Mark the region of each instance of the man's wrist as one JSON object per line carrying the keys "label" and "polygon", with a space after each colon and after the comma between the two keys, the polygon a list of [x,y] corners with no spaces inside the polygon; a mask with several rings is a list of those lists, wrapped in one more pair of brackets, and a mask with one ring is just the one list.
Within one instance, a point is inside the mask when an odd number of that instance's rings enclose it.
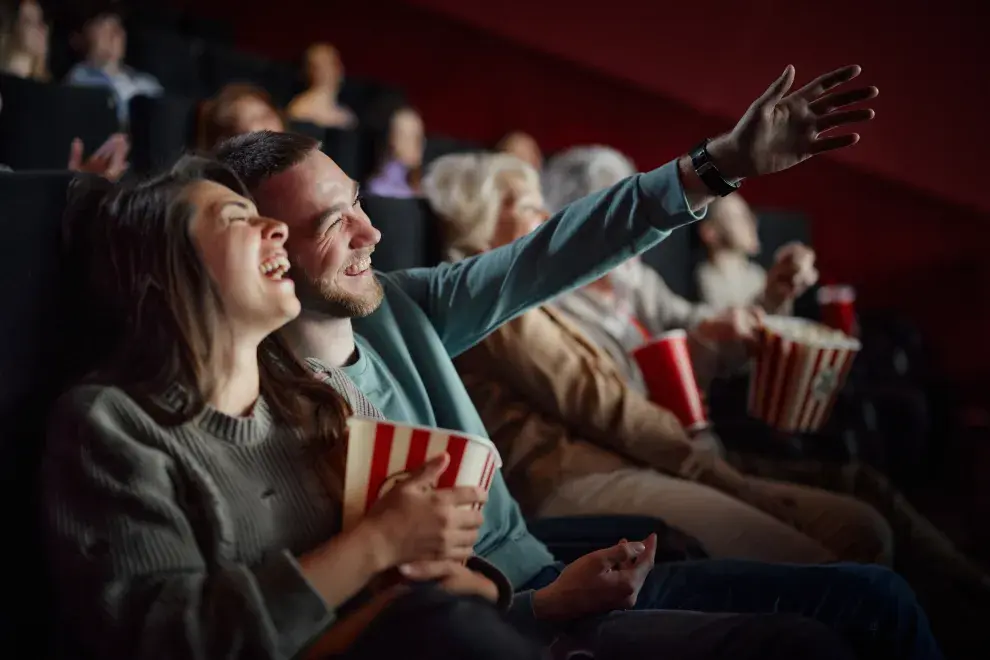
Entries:
{"label": "man's wrist", "polygon": [[747,171],[742,161],[741,152],[735,139],[729,134],[723,134],[710,140],[706,148],[713,164],[724,179],[731,183],[737,183],[745,178]]}
{"label": "man's wrist", "polygon": [[544,621],[561,620],[568,618],[566,614],[559,606],[554,593],[549,586],[539,590],[533,592],[532,601],[533,612],[535,619]]}

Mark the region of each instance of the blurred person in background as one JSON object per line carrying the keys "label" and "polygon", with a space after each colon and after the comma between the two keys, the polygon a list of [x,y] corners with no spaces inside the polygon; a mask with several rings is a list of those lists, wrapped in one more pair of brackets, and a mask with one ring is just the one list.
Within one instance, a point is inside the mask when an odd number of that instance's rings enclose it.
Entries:
{"label": "blurred person in background", "polygon": [[72,34],[72,44],[82,57],[82,61],[72,67],[64,80],[71,85],[106,88],[112,91],[115,98],[118,117],[125,124],[128,119],[130,100],[137,96],[159,96],[165,91],[154,76],[134,69],[124,63],[127,35],[119,11],[107,3],[109,7],[77,10],[76,27]]}
{"label": "blurred person in background", "polygon": [[[789,257],[776,263],[769,278],[776,285],[757,300],[758,305],[732,308],[718,312],[710,306],[690,302],[673,292],[658,273],[637,258],[631,259],[598,281],[556,299],[553,303],[571,317],[601,347],[607,351],[627,380],[642,393],[646,391],[642,376],[630,352],[670,329],[687,329],[692,362],[701,389],[705,390],[713,378],[743,368],[749,360],[747,346],[755,341],[763,313],[781,313],[818,277],[812,261],[798,261]],[[558,210],[577,200],[633,175],[637,171],[631,160],[614,149],[602,146],[574,147],[552,158],[546,167],[544,185],[549,209]]]}
{"label": "blurred person in background", "polygon": [[33,0],[0,0],[0,73],[43,82],[49,81],[51,76],[48,67],[48,49],[49,31],[41,5]]}
{"label": "blurred person in background", "polygon": [[287,108],[287,115],[294,120],[307,122],[328,128],[355,128],[358,122],[356,115],[347,107],[339,103],[338,96],[343,80],[343,68],[339,54],[336,48],[326,43],[318,43],[310,46],[304,55],[304,64],[308,88],[291,100]]}
{"label": "blurred person in background", "polygon": [[[757,227],[757,218],[740,194],[735,194],[718,200],[710,206],[707,216],[698,226],[698,233],[707,250],[708,259],[697,266],[696,277],[701,301],[717,310],[757,304],[789,314],[793,299],[790,281],[768,281],[767,272],[751,259],[760,253],[761,247]],[[800,243],[792,243],[781,247],[775,256],[775,262],[793,262],[798,264],[798,271],[803,280],[798,283],[797,290],[802,293],[817,281],[818,274],[814,267],[815,255],[812,249]]]}
{"label": "blurred person in background", "polygon": [[[814,278],[813,252],[802,249],[783,251],[768,275],[764,294],[757,300],[764,308],[732,308],[718,313],[709,305],[692,303],[671,292],[656,271],[635,259],[622,265],[607,277],[553,301],[599,346],[605,348],[629,383],[640,393],[646,392],[639,369],[629,352],[668,328],[688,328],[688,345],[699,384],[703,389],[712,379],[745,367],[749,356],[744,347],[758,328],[760,312],[784,313]],[[863,462],[834,465],[815,460],[788,460],[731,452],[725,458],[745,474],[766,479],[796,483],[851,496],[872,506],[883,515],[893,532],[894,565],[917,589],[940,630],[963,639],[984,635],[982,626],[972,624],[990,612],[990,580],[986,570],[961,553],[945,534],[912,506],[887,477]],[[577,147],[552,158],[545,171],[545,189],[550,209],[564,206],[636,171],[631,161],[608,147]],[[721,443],[715,433],[703,433],[694,440],[721,450]],[[717,207],[738,193],[715,201]],[[719,210],[741,207],[731,202]],[[953,606],[964,601],[967,607]]]}
{"label": "blurred person in background", "polygon": [[[620,514],[656,516],[698,538],[712,557],[817,564],[838,559],[878,564],[891,562],[890,529],[878,513],[853,499],[813,489],[745,477],[699,443],[694,442],[673,413],[654,404],[627,384],[612,360],[559,311],[544,305],[504,324],[454,361],[490,435],[506,461],[503,471],[513,493],[527,515],[543,517]],[[445,253],[453,262],[504,246],[534,231],[547,217],[537,173],[531,166],[508,154],[462,154],[442,157],[431,165],[424,181],[424,192],[441,219]]]}
{"label": "blurred person in background", "polygon": [[281,113],[275,105],[267,91],[254,85],[242,83],[233,83],[226,86],[212,98],[203,102],[199,110],[197,145],[200,150],[209,150],[225,139],[252,132],[266,130],[281,132],[285,130],[285,123]]}
{"label": "blurred person in background", "polygon": [[401,106],[390,110],[386,110],[378,113],[378,118],[372,122],[372,129],[375,134],[375,149],[376,165],[375,172],[367,182],[367,191],[371,194],[384,197],[408,198],[419,195],[425,144],[425,133],[422,119],[416,110],[408,106]]}
{"label": "blurred person in background", "polygon": [[496,146],[496,151],[513,155],[530,165],[538,172],[542,171],[544,162],[542,152],[536,140],[530,134],[520,131],[514,131],[509,133],[500,140]]}
{"label": "blurred person in background", "polygon": [[[33,0],[0,0],[0,72],[22,78],[44,83],[50,81],[48,66],[49,30],[41,5]],[[112,135],[87,158],[84,154],[85,146],[79,138],[74,139],[70,145],[67,167],[71,171],[97,174],[112,181],[118,180],[129,168],[128,157],[131,143],[125,134],[118,133]]]}

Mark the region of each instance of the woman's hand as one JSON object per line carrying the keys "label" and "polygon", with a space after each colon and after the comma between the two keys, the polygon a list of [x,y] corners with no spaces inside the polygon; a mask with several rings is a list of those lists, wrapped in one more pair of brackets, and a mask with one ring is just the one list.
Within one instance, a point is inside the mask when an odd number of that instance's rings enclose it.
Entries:
{"label": "woman's hand", "polygon": [[484,518],[479,508],[487,501],[487,493],[482,489],[474,487],[457,487],[440,490],[435,489],[436,481],[449,465],[449,456],[445,454],[427,462],[407,479],[394,487],[383,497],[377,501],[360,525],[373,530],[378,551],[383,553],[379,565],[389,568],[412,562],[447,560],[465,562],[473,553],[473,547]]}
{"label": "woman's hand", "polygon": [[402,576],[411,581],[436,581],[441,588],[454,595],[467,596],[480,596],[496,604],[499,599],[499,591],[497,586],[492,580],[460,563],[460,562],[449,561],[423,562],[405,565],[399,570]]}

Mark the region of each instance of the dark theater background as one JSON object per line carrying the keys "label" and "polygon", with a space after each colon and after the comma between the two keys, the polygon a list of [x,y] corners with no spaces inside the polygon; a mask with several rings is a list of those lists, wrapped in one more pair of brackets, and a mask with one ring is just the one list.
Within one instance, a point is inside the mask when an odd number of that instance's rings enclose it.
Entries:
{"label": "dark theater background", "polygon": [[[162,55],[157,63],[195,79],[194,91],[165,88],[155,115],[151,99],[135,99],[120,117],[103,96],[96,108],[111,119],[106,136],[125,125],[131,132],[133,170],[150,171],[164,162],[135,153],[179,153],[199,139],[205,100],[230,83],[267,83],[223,76],[217,61],[236,66],[252,59],[265,72],[289,73],[270,113],[282,121],[287,100],[302,90],[301,59],[308,45],[323,41],[337,48],[348,79],[366,82],[390,102],[398,89],[421,115],[429,141],[492,148],[511,130],[530,133],[547,157],[576,145],[605,144],[631,156],[639,170],[649,170],[683,154],[701,139],[723,133],[790,63],[797,67],[797,86],[819,73],[852,63],[863,66],[863,83],[879,87],[875,120],[861,128],[862,142],[783,173],[743,183],[742,196],[763,214],[806,220],[822,283],[853,285],[862,327],[872,328],[871,367],[880,363],[884,375],[848,396],[856,426],[830,436],[845,461],[860,433],[862,460],[840,464],[873,467],[906,495],[895,504],[917,508],[972,558],[990,568],[990,563],[990,321],[990,187],[987,67],[990,57],[984,8],[958,0],[734,0],[662,2],[643,0],[350,0],[148,0],[128,3],[129,57],[155,60],[154,48],[165,42],[190,58],[177,63]],[[40,376],[33,360],[10,349],[0,357],[0,372],[10,364],[51,389],[27,393],[8,386],[0,410],[36,435],[57,378]],[[0,459],[0,484],[17,494],[34,475],[18,461],[40,460],[42,442],[5,448],[17,457]],[[358,124],[316,127],[321,137],[344,134],[367,170],[356,178],[371,173],[372,124],[354,106]],[[60,144],[54,165],[18,167],[3,150],[20,136],[6,91],[0,125],[0,164],[18,171],[64,169]],[[52,21],[52,79],[37,84],[55,89],[74,59],[66,25]],[[410,260],[425,256],[437,221],[424,200],[403,199],[416,208],[418,251]],[[820,466],[818,448],[796,441],[787,456]],[[9,322],[4,326],[52,362],[43,340]],[[38,0],[52,16],[69,15],[76,0]],[[683,241],[684,265],[703,254],[695,232]],[[17,511],[21,524],[36,524],[35,511]],[[29,110],[17,116],[26,124],[35,119]],[[4,74],[0,84],[23,85]],[[4,292],[18,289],[12,278]]]}

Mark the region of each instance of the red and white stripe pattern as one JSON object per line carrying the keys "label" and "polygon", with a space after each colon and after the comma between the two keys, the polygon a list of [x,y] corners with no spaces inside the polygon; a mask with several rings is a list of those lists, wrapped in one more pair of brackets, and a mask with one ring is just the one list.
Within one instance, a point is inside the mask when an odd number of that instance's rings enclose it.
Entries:
{"label": "red and white stripe pattern", "polygon": [[345,477],[343,510],[343,529],[347,530],[353,527],[374,503],[407,474],[415,470],[428,460],[446,452],[450,455],[450,463],[438,480],[437,489],[473,485],[489,490],[495,471],[503,465],[494,444],[484,438],[443,430],[400,424],[363,417],[353,417],[348,420],[349,431]]}
{"label": "red and white stripe pattern", "polygon": [[781,431],[792,432],[814,432],[820,430],[827,421],[839,392],[844,384],[860,346],[855,339],[843,336],[841,340],[820,344],[800,340],[800,332],[791,332],[803,325],[818,325],[798,319],[788,319],[784,322],[769,320],[762,333],[762,345],[751,375],[748,406],[750,415]]}

